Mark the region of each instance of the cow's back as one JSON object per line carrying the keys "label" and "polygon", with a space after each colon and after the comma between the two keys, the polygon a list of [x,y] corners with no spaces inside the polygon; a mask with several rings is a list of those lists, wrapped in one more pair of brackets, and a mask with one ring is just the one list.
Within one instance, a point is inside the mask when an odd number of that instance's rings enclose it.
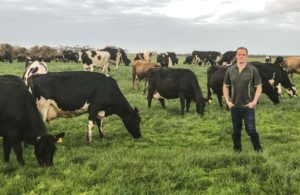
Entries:
{"label": "cow's back", "polygon": [[38,98],[43,97],[55,100],[59,107],[65,110],[73,111],[81,107],[86,103],[92,103],[96,101],[107,102],[111,101],[111,97],[115,97],[113,93],[121,93],[116,82],[113,78],[109,77],[99,73],[79,71],[74,72],[65,72],[49,73],[46,75],[39,75],[32,77],[30,85],[34,96]]}

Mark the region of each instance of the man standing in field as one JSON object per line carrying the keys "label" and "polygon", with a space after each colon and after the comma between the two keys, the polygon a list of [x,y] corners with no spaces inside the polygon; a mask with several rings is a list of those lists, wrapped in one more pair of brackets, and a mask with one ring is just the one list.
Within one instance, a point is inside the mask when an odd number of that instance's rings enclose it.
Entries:
{"label": "man standing in field", "polygon": [[[248,52],[247,48],[243,47],[239,47],[236,54],[237,64],[232,66],[228,68],[225,77],[223,87],[223,93],[226,103],[231,111],[231,115],[233,127],[232,139],[233,141],[233,147],[234,151],[238,152],[242,152],[241,139],[242,122],[244,119],[245,126],[247,133],[251,138],[251,141],[256,152],[262,152],[262,148],[260,144],[260,141],[258,133],[256,130],[255,119],[255,108],[258,100],[262,92],[262,85],[260,76],[257,69],[253,66],[247,62]],[[229,87],[231,87],[231,99],[229,96]]]}

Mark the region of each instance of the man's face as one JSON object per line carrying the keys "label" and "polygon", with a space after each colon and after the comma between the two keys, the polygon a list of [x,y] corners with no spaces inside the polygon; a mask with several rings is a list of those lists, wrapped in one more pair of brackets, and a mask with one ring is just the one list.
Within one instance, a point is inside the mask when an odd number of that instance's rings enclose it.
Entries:
{"label": "man's face", "polygon": [[238,49],[240,50],[237,50],[236,56],[237,62],[238,64],[242,64],[247,62],[247,56],[248,58],[246,50],[242,49]]}

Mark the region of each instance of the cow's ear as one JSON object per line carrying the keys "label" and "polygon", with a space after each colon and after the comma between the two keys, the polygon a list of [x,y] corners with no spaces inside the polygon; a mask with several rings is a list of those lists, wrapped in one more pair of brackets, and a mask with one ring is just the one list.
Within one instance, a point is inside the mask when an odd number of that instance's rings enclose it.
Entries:
{"label": "cow's ear", "polygon": [[63,142],[63,138],[65,134],[64,131],[63,133],[57,134],[53,136],[55,141],[56,142],[60,143]]}
{"label": "cow's ear", "polygon": [[135,106],[134,111],[136,113],[140,112],[139,111]]}

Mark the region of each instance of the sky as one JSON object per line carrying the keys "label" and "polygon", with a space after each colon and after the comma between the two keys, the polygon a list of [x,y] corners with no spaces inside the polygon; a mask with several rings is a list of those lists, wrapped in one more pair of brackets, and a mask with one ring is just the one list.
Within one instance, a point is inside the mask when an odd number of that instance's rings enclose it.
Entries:
{"label": "sky", "polygon": [[0,43],[8,43],[14,45],[29,47],[36,45],[47,45],[52,47],[65,46],[88,46],[101,49],[107,46],[116,46],[124,49],[131,53],[141,52],[147,50],[160,52],[171,51],[178,53],[190,53],[194,50],[213,51],[223,52],[235,49],[240,46],[247,47],[250,54],[274,55],[300,55],[300,0],[165,0],[55,0],[0,0]]}

